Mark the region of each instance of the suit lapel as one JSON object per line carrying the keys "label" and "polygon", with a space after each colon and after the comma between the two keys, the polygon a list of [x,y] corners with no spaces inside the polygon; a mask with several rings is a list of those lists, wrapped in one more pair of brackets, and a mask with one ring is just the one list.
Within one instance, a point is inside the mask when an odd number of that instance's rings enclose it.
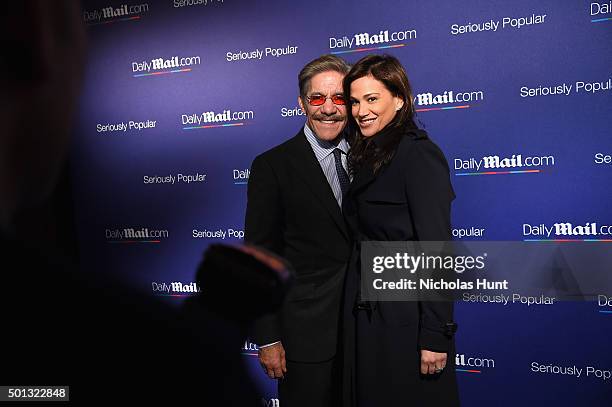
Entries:
{"label": "suit lapel", "polygon": [[320,201],[344,235],[349,240],[348,232],[341,211],[331,188],[311,147],[302,130],[294,139],[294,143],[292,143],[292,149],[290,162],[302,180],[309,188],[315,197]]}

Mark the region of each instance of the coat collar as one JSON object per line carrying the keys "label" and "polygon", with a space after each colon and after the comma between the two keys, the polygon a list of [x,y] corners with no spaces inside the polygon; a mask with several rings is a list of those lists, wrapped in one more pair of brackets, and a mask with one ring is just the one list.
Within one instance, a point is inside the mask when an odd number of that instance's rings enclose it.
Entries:
{"label": "coat collar", "polygon": [[[390,144],[398,142],[397,137],[413,137],[415,140],[427,138],[427,134],[424,130],[418,129],[396,129],[387,127],[372,137],[371,142],[378,148],[387,148]],[[377,176],[374,172],[372,168],[368,166],[364,166],[355,175],[353,181],[349,190],[348,195],[353,195],[368,185],[375,180]],[[380,171],[384,171],[383,167]]]}
{"label": "coat collar", "polygon": [[365,166],[358,171],[355,175],[351,184],[349,190],[347,194],[348,196],[353,195],[358,191],[364,188],[376,179],[376,175],[371,167]]}
{"label": "coat collar", "polygon": [[[353,181],[349,189],[348,195],[352,195],[354,194],[368,185],[376,178],[376,175],[370,166],[365,165],[354,175]],[[370,138],[372,139],[366,141],[372,143],[378,149],[385,148],[396,140],[397,131],[395,133],[391,128],[386,128]]]}

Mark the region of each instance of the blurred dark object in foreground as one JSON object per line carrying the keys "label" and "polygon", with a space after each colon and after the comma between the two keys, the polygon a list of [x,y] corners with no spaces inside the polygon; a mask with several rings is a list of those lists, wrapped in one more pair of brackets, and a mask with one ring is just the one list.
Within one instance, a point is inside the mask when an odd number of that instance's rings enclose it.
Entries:
{"label": "blurred dark object in foreground", "polygon": [[206,251],[197,272],[196,281],[201,290],[200,295],[196,298],[203,306],[223,317],[239,322],[249,322],[262,315],[277,310],[280,306],[293,280],[293,273],[289,264],[281,258],[255,246],[243,245],[230,246],[221,244],[212,244]]}
{"label": "blurred dark object in foreground", "polygon": [[[70,386],[70,399],[79,405],[96,402],[111,405],[130,402],[239,406],[261,405],[253,385],[244,368],[240,348],[243,342],[248,315],[214,312],[198,303],[186,312],[112,278],[112,269],[97,273],[85,257],[79,266],[75,245],[66,162],[72,122],[76,113],[86,52],[86,35],[78,0],[24,0],[7,3],[0,15],[0,42],[7,55],[0,62],[0,121],[3,125],[0,141],[0,270],[3,291],[0,300],[3,345],[0,366],[0,385],[21,386]],[[250,257],[233,262],[230,269],[238,268],[237,274],[229,273],[227,262],[214,262],[204,268],[217,279],[204,283],[216,288],[209,299],[204,295],[201,299],[206,302],[227,291],[248,292],[243,283],[250,287],[249,272],[260,270]],[[266,308],[273,306],[267,296],[259,298]],[[240,293],[235,295],[234,307],[241,303]],[[244,308],[258,309],[251,303]]]}

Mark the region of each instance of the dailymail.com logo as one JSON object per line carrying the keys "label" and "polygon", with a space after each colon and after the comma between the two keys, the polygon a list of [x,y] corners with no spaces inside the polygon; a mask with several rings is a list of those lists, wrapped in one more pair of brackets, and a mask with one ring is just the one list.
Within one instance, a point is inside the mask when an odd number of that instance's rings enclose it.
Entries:
{"label": "dailymail.com logo", "polygon": [[192,71],[193,67],[201,64],[201,56],[188,56],[186,57],[176,56],[170,57],[156,57],[149,60],[139,61],[133,61],[131,65],[133,77],[143,77],[179,73],[183,73]]}
{"label": "dailymail.com logo", "polygon": [[105,238],[108,243],[159,243],[163,240],[169,238],[169,231],[166,229],[157,229],[146,227],[125,227],[121,228],[109,228],[105,229]]}
{"label": "dailymail.com logo", "polygon": [[376,32],[365,32],[349,35],[338,36],[329,38],[329,48],[334,50],[330,54],[343,54],[348,53],[369,51],[377,49],[385,49],[402,47],[406,45],[405,41],[413,40],[417,38],[417,30],[413,29],[394,31],[387,29],[383,29]]}
{"label": "dailymail.com logo", "polygon": [[472,357],[465,354],[461,354],[457,353],[455,356],[455,369],[457,372],[472,373],[482,373],[483,369],[491,369],[495,368],[495,360],[491,358]]}
{"label": "dailymail.com logo", "polygon": [[429,92],[427,91],[418,93],[414,98],[414,104],[416,112],[442,111],[460,109],[467,109],[471,107],[476,103],[483,101],[485,96],[483,90],[466,91],[464,92],[452,90],[446,90],[440,93]]}
{"label": "dailymail.com logo", "polygon": [[173,282],[152,282],[151,285],[153,295],[157,296],[178,297],[187,297],[191,296],[196,295],[201,291],[201,289],[196,282],[192,282],[186,283],[179,281],[175,281]]}
{"label": "dailymail.com logo", "polygon": [[149,3],[144,3],[140,4],[134,5],[123,4],[118,6],[116,5],[111,5],[94,10],[83,10],[83,19],[86,25],[90,25],[107,24],[122,21],[131,21],[138,20],[145,13],[149,11]]}
{"label": "dailymail.com logo", "polygon": [[608,241],[612,242],[612,225],[601,225],[596,222],[586,222],[582,224],[575,224],[571,222],[559,222],[549,225],[543,223],[534,225],[532,224],[522,224],[524,241],[544,241],[548,240],[561,241]]}
{"label": "dailymail.com logo", "polygon": [[503,155],[492,154],[478,158],[472,157],[467,159],[463,158],[454,158],[453,162],[456,176],[479,175],[521,174],[526,174],[539,173],[548,168],[555,166],[555,158],[553,155],[527,156],[520,154]]}

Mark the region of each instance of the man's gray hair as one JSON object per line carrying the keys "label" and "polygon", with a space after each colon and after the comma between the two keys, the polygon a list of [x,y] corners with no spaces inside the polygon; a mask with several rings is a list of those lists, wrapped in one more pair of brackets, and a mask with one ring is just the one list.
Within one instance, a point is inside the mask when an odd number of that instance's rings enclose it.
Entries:
{"label": "man's gray hair", "polygon": [[341,73],[342,75],[346,75],[350,70],[350,66],[341,58],[330,54],[326,54],[306,64],[300,72],[298,76],[299,89],[301,98],[305,99],[310,86],[310,80],[317,74],[329,71],[333,71]]}

